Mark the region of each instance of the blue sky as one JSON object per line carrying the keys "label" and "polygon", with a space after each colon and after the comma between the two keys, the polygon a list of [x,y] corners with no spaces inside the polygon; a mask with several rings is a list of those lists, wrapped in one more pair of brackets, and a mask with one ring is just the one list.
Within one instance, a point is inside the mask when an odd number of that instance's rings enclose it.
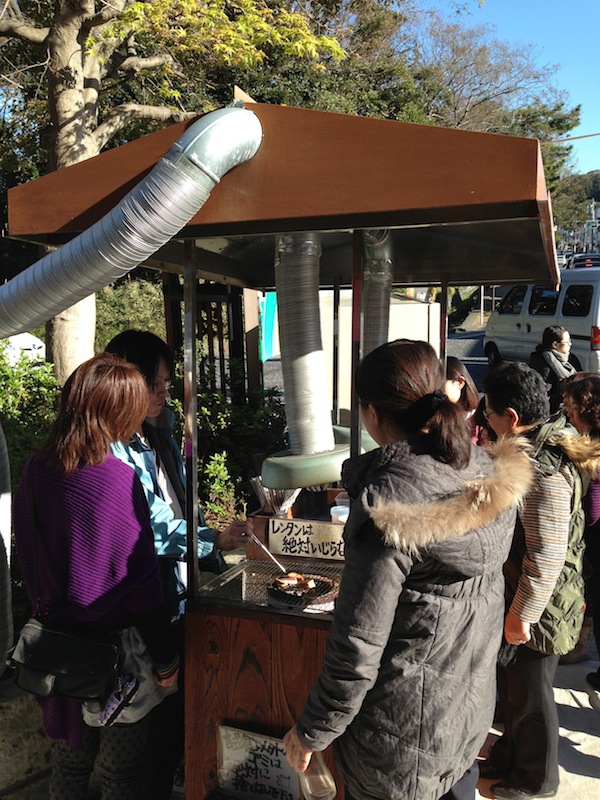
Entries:
{"label": "blue sky", "polygon": [[[567,92],[569,96],[567,106],[581,105],[581,125],[570,133],[572,137],[600,133],[600,75],[597,43],[600,24],[600,0],[486,0],[481,8],[477,8],[477,0],[461,0],[473,10],[463,19],[467,25],[491,24],[495,26],[497,38],[513,45],[532,45],[537,65],[560,65],[552,80],[553,85]],[[573,170],[582,173],[600,169],[600,136],[573,141]],[[451,13],[452,0],[424,0],[423,5]]]}

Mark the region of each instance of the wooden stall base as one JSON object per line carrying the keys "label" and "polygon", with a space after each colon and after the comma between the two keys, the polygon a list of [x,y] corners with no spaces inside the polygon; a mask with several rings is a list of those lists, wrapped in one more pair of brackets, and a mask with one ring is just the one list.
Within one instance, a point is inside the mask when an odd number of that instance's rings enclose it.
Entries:
{"label": "wooden stall base", "polygon": [[[304,619],[284,618],[276,613],[220,608],[196,602],[186,608],[186,653],[185,676],[186,708],[186,795],[194,800],[203,800],[218,788],[217,731],[221,724],[280,738],[294,723],[301,711],[320,670],[329,629],[329,620],[310,618]],[[343,784],[329,748],[324,757],[334,776],[340,800],[344,798]]]}

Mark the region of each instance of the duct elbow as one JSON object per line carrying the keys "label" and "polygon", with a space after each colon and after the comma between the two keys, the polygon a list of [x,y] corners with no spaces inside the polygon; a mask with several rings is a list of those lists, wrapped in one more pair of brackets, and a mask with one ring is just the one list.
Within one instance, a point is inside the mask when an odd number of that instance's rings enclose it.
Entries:
{"label": "duct elbow", "polygon": [[262,127],[258,118],[253,112],[246,109],[233,107],[219,110],[206,115],[191,125],[172,147],[164,158],[178,168],[190,174],[199,169],[216,184],[232,168],[251,159],[259,149],[262,141]]}

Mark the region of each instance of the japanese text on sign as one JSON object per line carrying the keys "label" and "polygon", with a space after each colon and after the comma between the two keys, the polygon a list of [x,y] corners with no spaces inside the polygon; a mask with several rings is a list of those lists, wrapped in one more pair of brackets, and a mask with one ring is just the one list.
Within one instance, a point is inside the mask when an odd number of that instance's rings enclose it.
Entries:
{"label": "japanese text on sign", "polygon": [[228,795],[238,798],[271,798],[275,800],[299,800],[300,794],[298,777],[285,758],[281,740],[225,726],[219,726],[218,750],[219,760],[219,785]]}
{"label": "japanese text on sign", "polygon": [[275,554],[291,556],[298,556],[344,560],[343,526],[311,520],[270,518],[268,525],[268,539],[270,548]]}

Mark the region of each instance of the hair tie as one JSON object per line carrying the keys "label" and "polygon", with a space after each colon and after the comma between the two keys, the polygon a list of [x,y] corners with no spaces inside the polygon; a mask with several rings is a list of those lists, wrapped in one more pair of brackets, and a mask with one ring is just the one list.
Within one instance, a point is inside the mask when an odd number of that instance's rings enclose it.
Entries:
{"label": "hair tie", "polygon": [[435,390],[434,392],[424,395],[412,404],[405,412],[405,417],[410,426],[421,428],[428,422],[442,404],[446,402],[450,402],[448,396],[440,390]]}

